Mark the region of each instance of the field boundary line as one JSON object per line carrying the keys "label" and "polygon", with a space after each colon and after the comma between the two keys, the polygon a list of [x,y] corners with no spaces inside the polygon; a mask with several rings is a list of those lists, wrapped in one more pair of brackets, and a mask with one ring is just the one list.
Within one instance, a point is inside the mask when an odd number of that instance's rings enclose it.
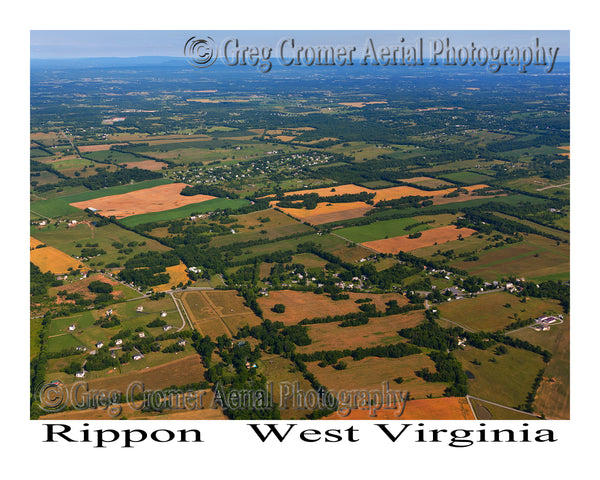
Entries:
{"label": "field boundary line", "polygon": [[477,397],[471,396],[472,395],[468,395],[466,396],[468,400],[472,399],[480,401],[496,406],[510,410],[520,413],[532,416],[537,418],[541,418],[538,415],[520,410],[497,403]]}
{"label": "field boundary line", "polygon": [[356,244],[354,245],[359,245],[364,248],[369,250],[377,254],[381,254],[378,251],[361,243],[353,241],[342,236],[334,233],[330,233],[330,235],[332,235],[351,243]]}
{"label": "field boundary line", "polygon": [[440,319],[448,322],[458,326],[469,332],[474,333],[475,333],[475,330],[473,330],[462,325],[458,323],[448,319],[447,318],[439,317]]}
{"label": "field boundary line", "polygon": [[234,333],[231,329],[223,319],[223,317],[218,313],[217,308],[214,304],[205,293],[204,291],[200,291],[201,294],[205,299],[208,304],[215,313],[215,314],[219,319],[226,329],[231,335],[232,339],[234,337]]}

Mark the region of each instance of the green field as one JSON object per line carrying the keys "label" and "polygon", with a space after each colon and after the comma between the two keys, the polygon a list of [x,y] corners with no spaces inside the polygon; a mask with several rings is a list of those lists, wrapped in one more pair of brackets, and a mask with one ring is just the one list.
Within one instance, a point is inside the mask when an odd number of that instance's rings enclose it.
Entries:
{"label": "green field", "polygon": [[450,264],[467,271],[471,274],[479,276],[487,280],[499,280],[504,277],[512,276],[523,277],[527,280],[537,281],[552,280],[569,280],[570,274],[569,245],[562,243],[556,246],[556,241],[531,234],[525,236],[522,242],[492,249],[478,254],[479,260],[469,262],[455,261]]}
{"label": "green field", "polygon": [[[91,227],[86,224],[79,224],[75,227],[67,228],[66,224],[61,224],[57,227],[51,226],[40,228],[30,227],[30,235],[44,243],[54,247],[72,256],[80,256],[83,248],[88,244],[98,244],[98,248],[103,249],[106,253],[94,258],[93,263],[101,262],[105,264],[115,262],[123,263],[129,257],[145,251],[166,251],[170,249],[154,240],[148,239],[134,232],[122,228],[112,223],[99,227]],[[122,248],[113,247],[114,242],[123,244]],[[127,247],[132,242],[138,243],[134,246]],[[118,252],[124,248],[129,252]]]}
{"label": "green field", "polygon": [[[493,349],[483,350],[467,347],[466,349],[453,351],[453,355],[460,361],[469,378],[468,383],[469,394],[490,401],[495,402],[508,407],[517,408],[526,401],[527,394],[531,389],[534,379],[544,364],[541,356],[532,352],[507,346],[508,353],[503,355],[496,355]],[[482,364],[477,366],[471,362],[476,359]],[[489,360],[495,358],[495,363]]]}
{"label": "green field", "polygon": [[[411,233],[437,227],[450,225],[456,219],[456,215],[450,214],[440,214],[438,215],[422,215],[381,221],[366,225],[350,227],[335,230],[334,233],[354,242],[359,243],[391,237],[407,235]],[[416,225],[415,224],[424,222],[428,225]],[[414,224],[413,228],[405,229]]]}
{"label": "green field", "polygon": [[158,222],[183,218],[200,213],[204,213],[221,209],[237,209],[250,203],[244,199],[236,199],[216,198],[203,202],[184,206],[179,208],[158,212],[135,215],[121,219],[120,222],[127,227],[134,227],[141,224],[153,222]]}
{"label": "green field", "polygon": [[468,171],[464,171],[462,172],[452,173],[439,176],[445,180],[453,182],[459,182],[465,184],[474,184],[485,183],[495,179],[492,177]]}
{"label": "green field", "polygon": [[557,300],[535,298],[531,298],[524,303],[520,303],[521,299],[507,292],[494,292],[480,294],[473,298],[466,298],[444,303],[439,305],[440,317],[448,319],[476,331],[496,331],[510,324],[516,320],[534,319],[545,314],[559,314],[563,311]]}

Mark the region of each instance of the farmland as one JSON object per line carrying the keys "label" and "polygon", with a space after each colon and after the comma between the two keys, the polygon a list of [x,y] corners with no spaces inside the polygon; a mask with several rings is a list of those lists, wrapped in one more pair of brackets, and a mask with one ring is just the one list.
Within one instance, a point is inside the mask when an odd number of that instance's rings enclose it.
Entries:
{"label": "farmland", "polygon": [[410,234],[381,240],[377,240],[363,243],[364,246],[382,253],[397,253],[401,251],[413,251],[423,247],[441,244],[462,238],[472,235],[476,231],[466,228],[457,228],[453,226],[445,226],[422,231],[420,236],[416,238],[411,238]]}
{"label": "farmland", "polygon": [[[310,292],[302,292],[289,290],[271,291],[269,296],[260,298],[258,302],[261,307],[268,317],[286,324],[294,324],[306,318],[323,317],[330,315],[336,315],[358,311],[358,305],[354,302],[360,299],[369,298],[369,295],[360,293],[349,293],[349,299],[335,301],[325,295],[316,295]],[[391,293],[374,297],[373,303],[381,309],[385,309],[384,303],[393,299],[398,301],[399,305],[406,304],[406,299],[397,294]],[[277,304],[282,304],[286,306],[286,311],[283,313],[274,313],[270,310]]]}
{"label": "farmland", "polygon": [[[32,61],[30,85],[30,367],[32,386],[55,380],[69,386],[82,379],[95,389],[122,389],[135,380],[157,389],[176,386],[197,392],[247,390],[267,392],[272,381],[274,402],[279,402],[283,385],[297,383],[303,391],[367,391],[385,386],[411,394],[403,419],[478,419],[570,418],[570,89],[568,65],[558,62],[555,73],[540,75],[490,75],[482,70],[445,70],[363,69],[356,76],[334,69],[298,69],[298,75],[253,75],[216,65],[199,76],[170,61],[124,58],[113,65],[100,58],[96,69],[59,60]],[[334,418],[332,408],[230,407],[207,411],[137,412],[121,401],[122,417],[164,419],[279,419]],[[66,411],[63,418],[102,419],[102,410]],[[531,329],[532,320],[551,313],[561,320]],[[32,394],[31,418],[44,418],[43,410]],[[349,418],[366,419],[365,411],[354,411]],[[389,411],[379,418],[394,419]]]}

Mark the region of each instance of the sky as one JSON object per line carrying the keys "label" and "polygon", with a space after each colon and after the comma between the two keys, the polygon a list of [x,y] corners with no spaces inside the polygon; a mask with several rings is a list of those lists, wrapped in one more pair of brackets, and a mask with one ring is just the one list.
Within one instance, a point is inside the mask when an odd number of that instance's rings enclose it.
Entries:
{"label": "sky", "polygon": [[530,46],[538,37],[542,46],[559,47],[559,58],[569,56],[570,42],[570,34],[568,30],[496,30],[482,31],[424,30],[420,31],[402,30],[397,31],[381,30],[348,31],[338,30],[289,30],[285,31],[269,30],[256,31],[248,30],[207,30],[201,31],[177,30],[30,30],[30,58],[71,58],[161,56],[183,56],[183,48],[186,41],[193,36],[198,37],[211,36],[217,45],[221,45],[228,38],[238,38],[242,44],[250,46],[265,46],[276,47],[282,38],[292,37],[298,42],[306,46],[329,45],[347,45],[363,48],[368,38],[383,45],[397,45],[401,37],[405,39],[404,44],[409,44],[417,38],[423,38],[426,43],[432,40],[449,38],[457,47],[468,46],[474,41],[477,46],[494,47],[514,46],[521,47]]}

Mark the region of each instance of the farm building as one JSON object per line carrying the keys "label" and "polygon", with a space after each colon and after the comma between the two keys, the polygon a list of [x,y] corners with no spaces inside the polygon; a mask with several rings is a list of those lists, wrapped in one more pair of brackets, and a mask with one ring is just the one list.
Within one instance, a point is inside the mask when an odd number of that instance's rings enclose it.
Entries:
{"label": "farm building", "polygon": [[136,307],[136,312],[143,312],[144,308],[143,306],[140,306]]}
{"label": "farm building", "polygon": [[118,338],[120,339],[116,339],[115,341],[115,345],[121,345],[123,343],[122,339]]}
{"label": "farm building", "polygon": [[78,378],[84,378],[86,373],[86,371],[84,370],[80,371],[79,371],[75,373],[75,376]]}
{"label": "farm building", "polygon": [[104,345],[102,341],[97,342],[95,345],[97,349],[98,347],[98,349],[103,347],[103,345]]}
{"label": "farm building", "polygon": [[68,328],[69,331],[74,331],[76,327],[76,325],[75,324],[71,324]]}
{"label": "farm building", "polygon": [[167,312],[163,311],[162,311],[160,315],[161,317],[165,317],[167,316]]}
{"label": "farm building", "polygon": [[136,361],[139,360],[140,360],[144,357],[140,354],[137,354],[133,355],[132,359]]}

